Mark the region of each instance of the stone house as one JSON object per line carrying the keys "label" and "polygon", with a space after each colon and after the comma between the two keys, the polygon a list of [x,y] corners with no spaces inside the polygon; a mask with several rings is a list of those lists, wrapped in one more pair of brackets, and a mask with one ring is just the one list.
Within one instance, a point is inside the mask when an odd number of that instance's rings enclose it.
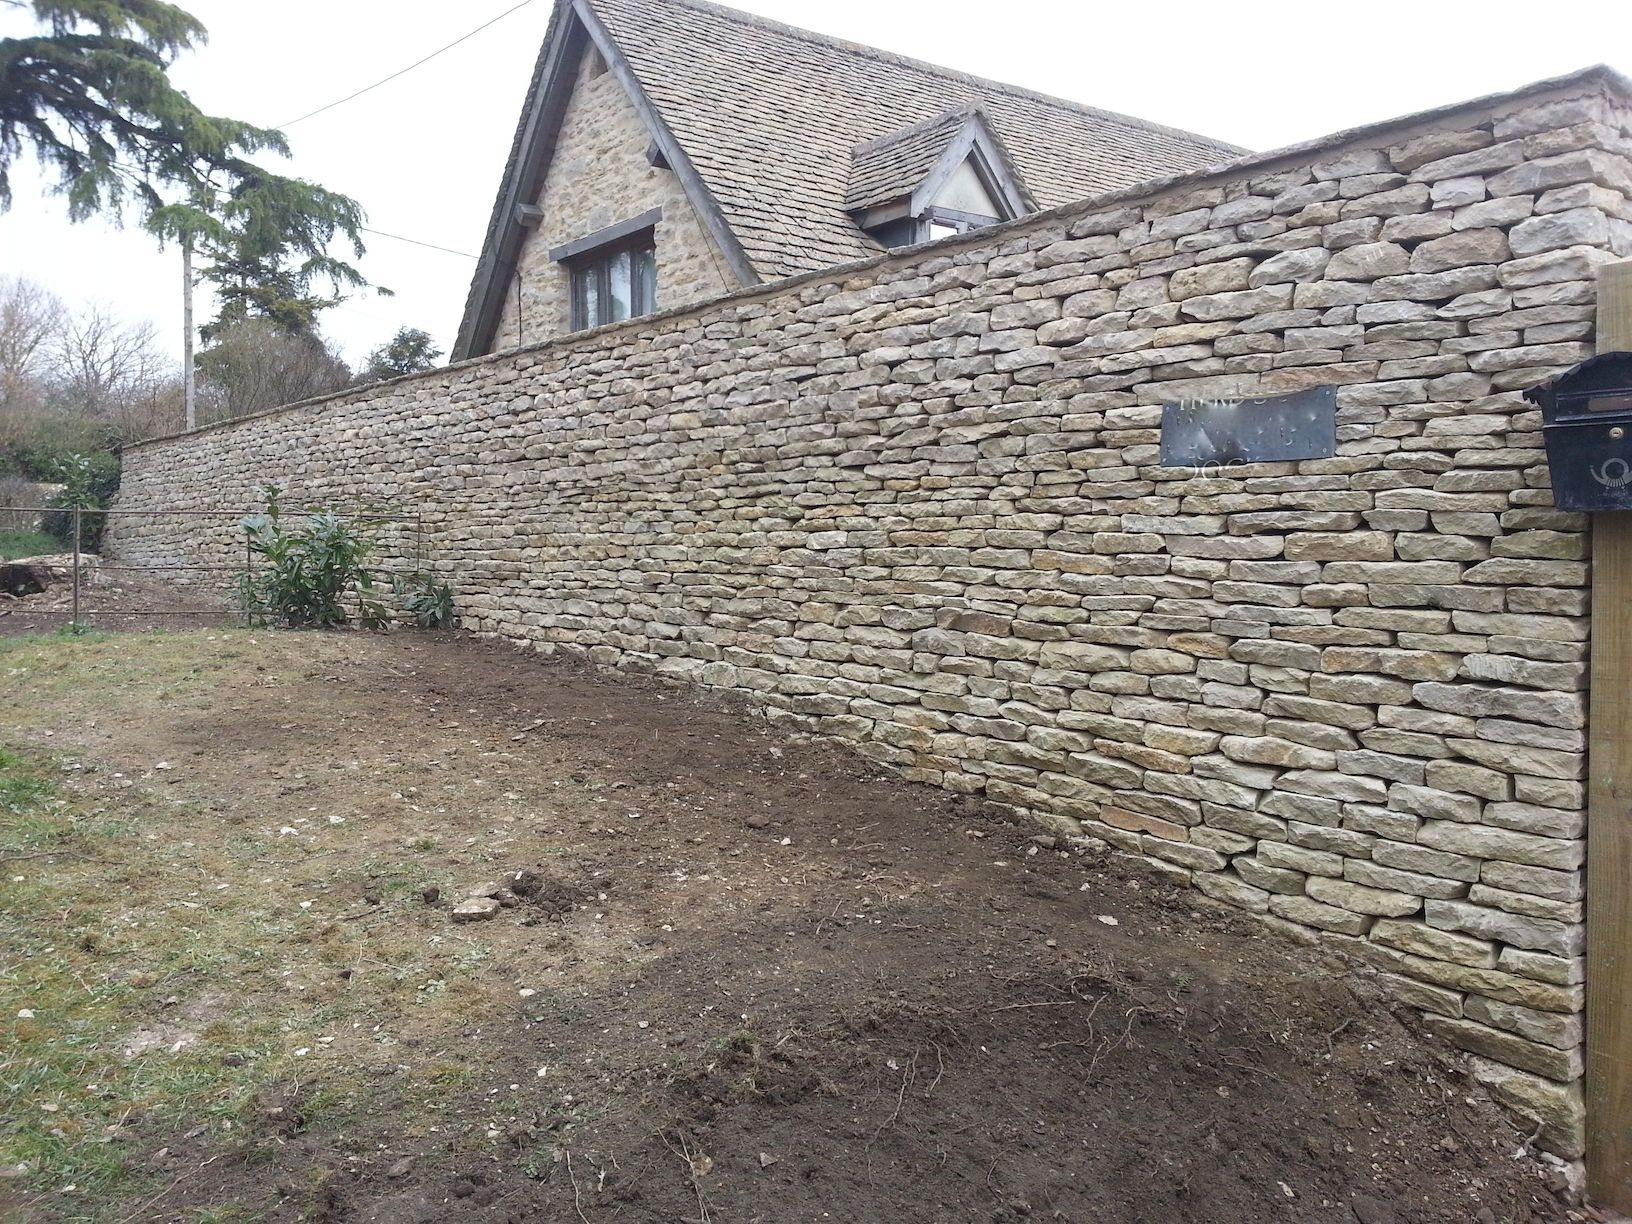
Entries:
{"label": "stone house", "polygon": [[1227,161],[1244,152],[1225,143],[782,25],[700,0],[558,0],[504,175],[454,351],[456,360],[539,342],[562,334],[723,296],[727,293],[999,223],[1122,187]]}

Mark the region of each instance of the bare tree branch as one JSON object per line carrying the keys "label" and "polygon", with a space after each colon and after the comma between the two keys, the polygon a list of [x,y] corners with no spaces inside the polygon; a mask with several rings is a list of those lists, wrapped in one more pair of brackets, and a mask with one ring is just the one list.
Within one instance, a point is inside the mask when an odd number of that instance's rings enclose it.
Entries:
{"label": "bare tree branch", "polygon": [[0,277],[0,410],[17,409],[32,377],[40,373],[44,348],[60,332],[66,317],[61,301],[39,284],[20,277]]}

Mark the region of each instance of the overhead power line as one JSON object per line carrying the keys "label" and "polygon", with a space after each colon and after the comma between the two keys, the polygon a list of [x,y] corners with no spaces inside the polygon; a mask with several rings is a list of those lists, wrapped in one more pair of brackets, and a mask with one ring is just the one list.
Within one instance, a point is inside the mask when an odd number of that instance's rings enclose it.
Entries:
{"label": "overhead power line", "polygon": [[382,231],[365,226],[359,226],[360,230],[367,233],[426,248],[472,260],[479,258],[478,256],[424,241]]}
{"label": "overhead power line", "polygon": [[352,93],[284,123],[277,125],[280,129],[285,129],[350,101],[408,73],[467,40],[511,14],[530,4],[533,0],[523,0],[467,33],[401,69]]}

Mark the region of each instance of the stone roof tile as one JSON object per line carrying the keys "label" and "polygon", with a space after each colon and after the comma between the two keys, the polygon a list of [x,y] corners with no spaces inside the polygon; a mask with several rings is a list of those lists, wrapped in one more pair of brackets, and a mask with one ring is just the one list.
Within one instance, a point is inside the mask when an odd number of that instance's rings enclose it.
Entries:
{"label": "stone roof tile", "polygon": [[[852,156],[857,147],[907,128],[978,110],[1005,147],[1022,182],[1041,209],[1144,181],[1232,160],[1242,150],[1222,142],[776,23],[701,0],[588,0],[709,190],[762,279],[796,274],[871,255],[880,248],[857,227],[845,208],[852,196]],[[899,151],[901,163],[874,167],[880,176],[908,174],[925,147],[911,139]]]}
{"label": "stone roof tile", "polygon": [[848,212],[893,200],[914,190],[925,178],[975,112],[960,108],[930,120],[902,128],[886,136],[860,145],[853,151],[850,176],[843,205]]}

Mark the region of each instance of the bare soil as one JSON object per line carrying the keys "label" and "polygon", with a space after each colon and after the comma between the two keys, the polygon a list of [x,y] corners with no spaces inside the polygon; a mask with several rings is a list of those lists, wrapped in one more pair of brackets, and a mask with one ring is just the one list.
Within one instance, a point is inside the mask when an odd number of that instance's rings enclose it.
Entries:
{"label": "bare soil", "polygon": [[[745,713],[684,689],[613,677],[455,636],[187,635],[196,656],[191,682],[120,681],[118,697],[53,687],[30,667],[38,714],[12,737],[90,763],[81,784],[90,796],[115,772],[193,808],[188,844],[264,839],[236,875],[197,885],[206,904],[186,921],[209,922],[209,888],[251,886],[305,924],[278,945],[288,969],[158,985],[172,1001],[135,1006],[111,1044],[170,1017],[185,1043],[188,999],[333,1010],[367,997],[367,1012],[232,1066],[257,1080],[255,1103],[233,1128],[147,1126],[126,1143],[157,1191],[102,1205],[109,1220],[193,1221],[223,1204],[243,1213],[214,1218],[364,1224],[1073,1221],[1073,1224],[1505,1224],[1584,1218],[1560,1205],[1549,1175],[1521,1151],[1526,1135],[1459,1067],[1325,949],[1299,947],[1121,859],[1060,845],[978,802],[885,777],[843,747],[796,740]],[[450,909],[484,881],[517,883],[496,918],[454,925]],[[21,1219],[104,1218],[53,1194],[25,1196]],[[411,943],[463,967],[391,980]]]}
{"label": "bare soil", "polygon": [[[101,557],[87,556],[80,595],[80,623],[94,629],[116,631],[182,630],[237,624],[238,617],[218,594],[173,585],[163,573],[110,560],[103,566]],[[57,567],[57,580],[41,590],[19,595],[11,593],[0,583],[0,638],[63,629],[73,622],[73,591],[70,570]]]}

